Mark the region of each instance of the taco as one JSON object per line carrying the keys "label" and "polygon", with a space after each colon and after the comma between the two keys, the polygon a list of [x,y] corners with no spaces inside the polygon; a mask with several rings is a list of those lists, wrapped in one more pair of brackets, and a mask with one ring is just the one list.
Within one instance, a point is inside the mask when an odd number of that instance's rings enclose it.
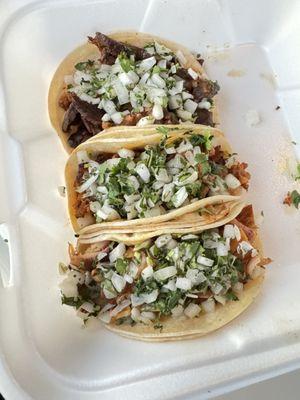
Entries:
{"label": "taco", "polygon": [[[200,125],[183,125],[177,126],[138,127],[111,129],[80,145],[72,154],[67,163],[65,172],[70,218],[75,232],[86,233],[99,230],[99,226],[125,226],[129,227],[166,222],[186,218],[199,223],[199,211],[215,214],[213,206],[238,201],[243,191],[248,188],[250,175],[246,170],[247,164],[238,162],[223,134],[219,130]],[[183,216],[189,212],[188,218]]]}
{"label": "taco", "polygon": [[155,232],[151,232],[147,240],[136,234],[134,240],[127,234],[117,237],[108,233],[105,240],[90,244],[83,244],[79,241],[76,248],[69,244],[70,265],[62,267],[68,274],[60,286],[62,293],[62,303],[76,307],[78,316],[87,321],[91,316],[101,320],[109,330],[130,338],[148,341],[180,340],[201,336],[220,328],[241,314],[253,301],[260,291],[264,275],[264,266],[271,261],[263,257],[253,216],[252,206],[246,206],[238,216],[233,212],[231,221],[215,228],[181,234],[175,228],[173,234],[162,232],[158,237]]}
{"label": "taco", "polygon": [[87,43],[77,48],[64,59],[55,73],[49,89],[48,103],[50,119],[64,146],[68,152],[99,132],[109,127],[123,125],[176,124],[183,122],[191,122],[213,126],[217,121],[216,111],[213,99],[219,89],[218,84],[207,78],[202,67],[203,60],[199,60],[183,47],[175,43],[148,34],[133,32],[121,32],[106,36],[98,31],[94,37],[89,37]]}

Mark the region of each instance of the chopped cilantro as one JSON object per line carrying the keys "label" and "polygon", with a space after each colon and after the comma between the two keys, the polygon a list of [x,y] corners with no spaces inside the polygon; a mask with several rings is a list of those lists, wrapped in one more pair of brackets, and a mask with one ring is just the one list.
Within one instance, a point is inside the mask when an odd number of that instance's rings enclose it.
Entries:
{"label": "chopped cilantro", "polygon": [[116,261],[115,266],[116,270],[119,274],[123,275],[125,274],[128,263],[128,261],[124,259],[118,258]]}
{"label": "chopped cilantro", "polygon": [[94,61],[90,60],[89,60],[85,62],[80,62],[75,65],[75,69],[80,71],[84,71],[85,69],[94,65]]}
{"label": "chopped cilantro", "polygon": [[297,175],[295,176],[295,180],[299,180],[300,178],[300,163],[298,163],[297,166]]}
{"label": "chopped cilantro", "polygon": [[232,292],[234,291],[230,290],[226,293],[226,295],[225,296],[227,300],[232,301],[238,301],[239,299],[237,295]]}
{"label": "chopped cilantro", "polygon": [[293,190],[291,193],[291,201],[294,206],[298,209],[300,202],[300,195],[298,191],[297,190]]}
{"label": "chopped cilantro", "polygon": [[85,301],[79,298],[71,297],[67,297],[64,295],[63,294],[61,298],[62,304],[75,307],[77,310],[84,302]]}
{"label": "chopped cilantro", "polygon": [[129,72],[129,71],[134,69],[134,62],[129,58],[125,52],[121,52],[118,56],[118,59],[122,68],[125,73]]}

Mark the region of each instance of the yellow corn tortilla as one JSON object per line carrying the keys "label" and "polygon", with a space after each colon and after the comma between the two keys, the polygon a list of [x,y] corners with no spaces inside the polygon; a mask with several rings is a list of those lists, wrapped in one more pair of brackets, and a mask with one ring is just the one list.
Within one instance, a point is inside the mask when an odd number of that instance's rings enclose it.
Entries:
{"label": "yellow corn tortilla", "polygon": [[[53,77],[49,88],[48,99],[48,108],[50,120],[52,125],[56,131],[65,149],[69,153],[71,153],[73,149],[68,145],[68,134],[62,131],[62,124],[65,112],[66,111],[59,106],[59,99],[65,85],[64,82],[64,77],[67,75],[73,75],[74,71],[74,66],[78,63],[89,59],[94,60],[99,58],[99,51],[97,47],[90,43],[86,42],[86,43],[78,47],[69,54],[61,63],[57,69]],[[138,32],[125,32],[121,31],[108,35],[113,39],[132,45],[139,47],[143,47],[148,43],[155,41],[166,46],[174,52],[180,50],[183,54],[186,60],[186,64],[183,65],[184,68],[191,68],[196,71],[199,75],[207,78],[203,68],[192,53],[187,49],[181,45],[149,34]],[[218,123],[218,119],[216,105],[211,110],[213,114],[213,121],[216,125]]]}
{"label": "yellow corn tortilla", "polygon": [[[114,323],[104,324],[107,329],[127,338],[145,341],[157,342],[190,339],[203,336],[219,329],[230,322],[237,317],[251,305],[260,292],[264,277],[264,272],[261,275],[245,284],[244,289],[238,296],[240,301],[229,301],[224,305],[216,304],[214,312],[201,314],[198,318],[190,319],[184,316],[178,318],[166,317],[160,321],[163,326],[162,330],[154,328],[154,325],[146,325],[139,323],[133,326],[123,324],[118,326]],[[130,234],[116,234],[108,232],[101,235],[97,242],[104,240],[109,240],[121,242],[127,245],[134,245],[159,235],[169,233],[195,233],[228,223],[238,215],[243,207],[234,210],[230,216],[217,225],[204,227],[202,230],[193,229],[189,229],[185,232],[178,230],[163,229],[160,231],[149,231],[143,234],[133,232]],[[253,246],[258,250],[261,259],[263,256],[262,246],[258,235]],[[79,247],[87,245],[81,242],[79,237]]]}
{"label": "yellow corn tortilla", "polygon": [[[182,217],[189,217],[153,225],[151,227],[152,231],[149,231],[149,225],[134,226],[134,228],[123,226],[119,227],[109,226],[109,223],[104,229],[102,226],[96,231],[80,234],[78,241],[81,244],[90,244],[105,240],[110,240],[121,241],[128,245],[133,245],[139,242],[144,241],[152,237],[170,233],[177,234],[186,234],[191,232],[191,230],[198,233],[208,229],[216,228],[229,222],[239,215],[244,207],[244,202],[234,202],[230,203],[225,203],[225,213],[217,214],[212,218],[203,219],[198,222],[194,220],[194,215],[190,214],[186,214]],[[133,228],[135,232],[131,232]]]}
{"label": "yellow corn tortilla", "polygon": [[[210,205],[225,203],[239,200],[240,196],[223,195],[219,195],[208,197],[185,206],[180,207],[160,216],[129,220],[118,220],[110,222],[95,223],[95,219],[91,216],[84,218],[76,218],[75,209],[77,194],[74,185],[78,170],[77,152],[82,151],[87,151],[91,156],[101,153],[107,153],[111,154],[117,152],[120,148],[135,149],[142,149],[147,145],[154,145],[160,142],[164,134],[157,132],[158,126],[142,127],[144,128],[133,127],[129,127],[119,130],[112,128],[105,131],[104,134],[98,134],[93,139],[82,144],[76,148],[68,159],[65,170],[65,175],[68,203],[69,214],[72,225],[75,232],[86,233],[97,231],[100,226],[130,226],[130,227],[147,224],[156,224],[180,218],[184,218],[183,216],[188,213],[197,212],[196,219],[198,216],[199,210]],[[213,137],[212,142],[213,146],[220,145],[225,152],[232,153],[230,146],[222,132],[217,129],[201,125],[169,125],[168,141],[172,141],[177,139],[192,131],[192,133],[200,135],[208,131]]]}

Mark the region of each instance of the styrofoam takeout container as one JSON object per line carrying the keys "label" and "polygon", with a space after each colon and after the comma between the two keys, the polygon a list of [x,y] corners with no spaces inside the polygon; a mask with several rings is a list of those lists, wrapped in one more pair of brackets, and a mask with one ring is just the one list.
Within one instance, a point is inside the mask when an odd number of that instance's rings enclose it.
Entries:
{"label": "styrofoam takeout container", "polygon": [[[295,368],[300,365],[300,346],[299,233],[300,212],[289,210],[281,204],[284,194],[294,185],[285,168],[287,159],[294,160],[300,145],[293,145],[291,141],[300,142],[300,3],[296,0],[241,1],[237,0],[168,0],[39,1],[3,0],[0,5],[1,34],[0,161],[0,222],[6,223],[1,229],[9,240],[10,266],[3,242],[0,247],[0,265],[3,284],[0,288],[0,390],[7,399],[140,399],[206,398]],[[262,231],[266,254],[275,260],[269,269],[262,294],[247,312],[223,329],[203,339],[173,343],[141,343],[124,339],[107,331],[99,325],[84,329],[72,310],[60,305],[57,265],[60,260],[67,260],[66,243],[74,238],[67,218],[65,200],[58,195],[57,186],[63,185],[63,172],[66,155],[50,125],[47,113],[47,92],[52,75],[62,58],[89,35],[98,30],[105,33],[121,29],[133,29],[148,32],[182,43],[194,51],[205,54],[208,74],[220,83],[219,105],[221,125],[241,159],[248,162],[252,177],[250,196],[258,215],[262,209],[265,215]],[[243,117],[250,108],[257,110],[262,121],[256,126],[248,127]]]}

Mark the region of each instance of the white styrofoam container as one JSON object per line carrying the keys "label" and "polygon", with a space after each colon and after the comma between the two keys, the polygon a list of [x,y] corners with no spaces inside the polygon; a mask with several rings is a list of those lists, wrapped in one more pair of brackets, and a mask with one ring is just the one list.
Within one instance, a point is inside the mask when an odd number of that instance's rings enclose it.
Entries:
{"label": "white styrofoam container", "polygon": [[[300,3],[296,0],[251,0],[150,0],[54,1],[2,0],[0,7],[0,222],[6,223],[0,228],[9,241],[10,266],[7,261],[4,243],[0,247],[0,266],[3,284],[0,288],[0,390],[7,399],[140,399],[207,398],[300,366],[300,349],[299,230],[300,213],[282,206],[283,195],[295,184],[283,169],[287,159],[293,163],[300,146],[291,144],[291,140],[300,142]],[[58,194],[57,186],[63,184],[63,172],[66,156],[49,122],[47,111],[47,92],[52,75],[62,58],[89,35],[98,30],[105,33],[122,29],[133,29],[151,33],[182,43],[191,49],[206,55],[206,68],[211,77],[218,80],[222,88],[219,97],[221,125],[241,159],[247,161],[252,175],[252,183],[249,197],[258,213],[263,209],[265,217],[262,232],[266,254],[275,260],[269,269],[262,294],[246,313],[223,329],[199,340],[157,344],[130,341],[108,332],[99,325],[83,329],[70,308],[61,307],[58,287],[57,262],[67,259],[66,244],[73,236],[67,216],[65,202]],[[250,109],[258,109],[262,122],[251,128],[246,125],[243,115]]]}

